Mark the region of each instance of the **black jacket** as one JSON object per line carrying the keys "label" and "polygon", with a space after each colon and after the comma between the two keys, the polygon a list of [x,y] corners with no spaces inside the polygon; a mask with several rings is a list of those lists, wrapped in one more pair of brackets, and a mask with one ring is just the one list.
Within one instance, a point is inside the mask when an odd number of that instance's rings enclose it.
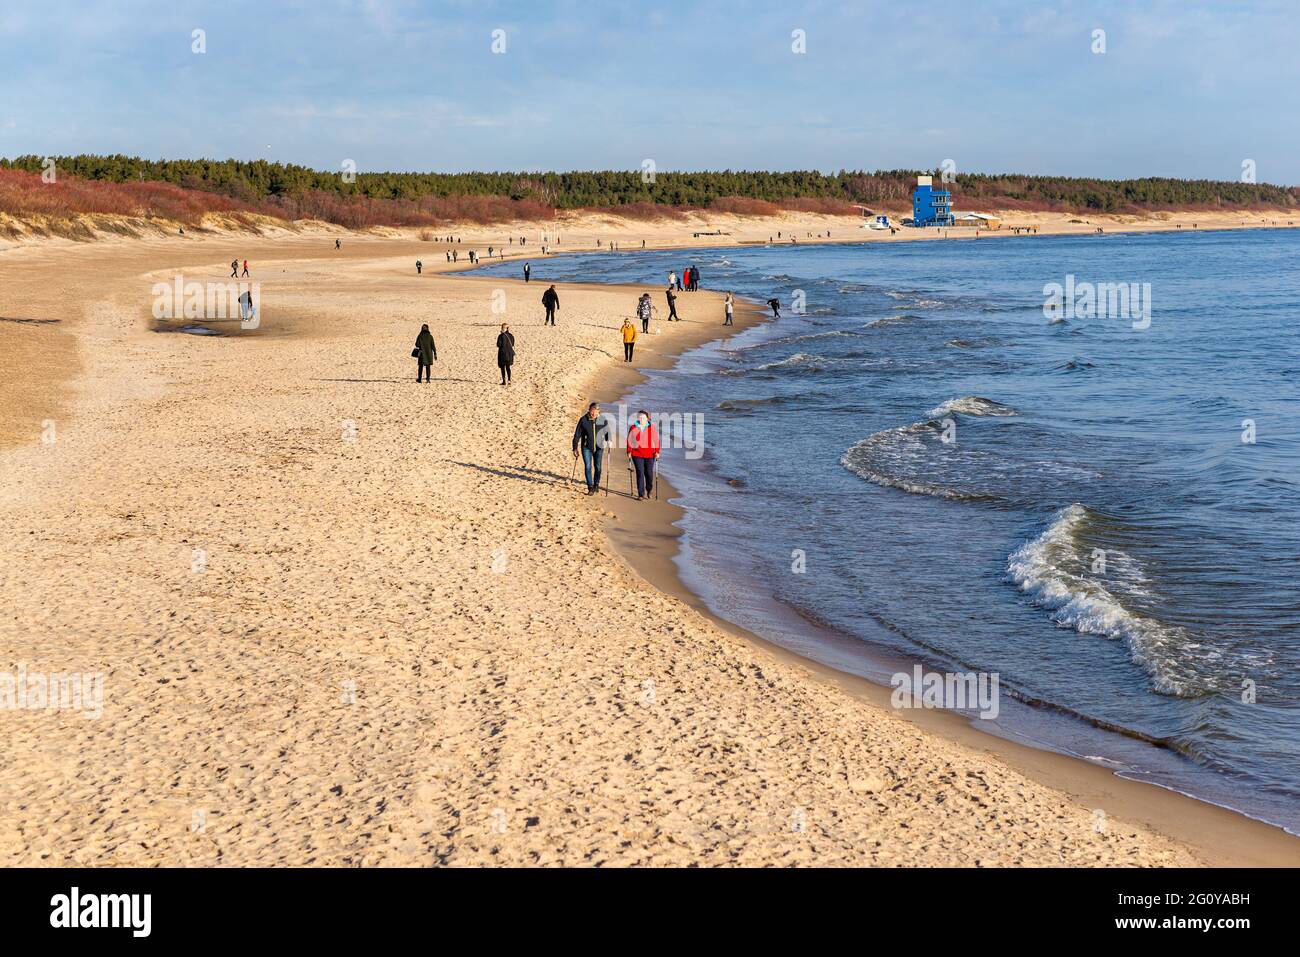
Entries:
{"label": "black jacket", "polygon": [[436,346],[431,332],[422,330],[418,335],[414,346],[419,353],[418,360],[425,365],[430,365],[432,361],[437,359]]}
{"label": "black jacket", "polygon": [[496,342],[498,355],[497,358],[499,366],[512,365],[515,359],[514,348],[515,340],[513,334],[509,332],[504,332],[499,334]]}
{"label": "black jacket", "polygon": [[604,448],[608,446],[611,438],[609,425],[603,415],[599,416],[594,421],[585,413],[579,420],[575,428],[572,445],[572,449],[576,452],[580,448],[587,449]]}
{"label": "black jacket", "polygon": [[543,295],[541,300],[543,305],[549,309],[558,309],[560,304],[558,295],[554,289],[549,288]]}

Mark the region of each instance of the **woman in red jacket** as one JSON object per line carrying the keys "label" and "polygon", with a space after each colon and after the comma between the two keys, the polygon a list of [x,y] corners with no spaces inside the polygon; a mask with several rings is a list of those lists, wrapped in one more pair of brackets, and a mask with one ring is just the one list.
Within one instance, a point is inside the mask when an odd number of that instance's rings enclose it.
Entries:
{"label": "woman in red jacket", "polygon": [[656,429],[650,422],[649,412],[642,410],[637,413],[637,420],[629,430],[627,447],[630,460],[636,471],[637,495],[638,500],[649,497],[653,492],[655,466],[660,454],[660,441]]}

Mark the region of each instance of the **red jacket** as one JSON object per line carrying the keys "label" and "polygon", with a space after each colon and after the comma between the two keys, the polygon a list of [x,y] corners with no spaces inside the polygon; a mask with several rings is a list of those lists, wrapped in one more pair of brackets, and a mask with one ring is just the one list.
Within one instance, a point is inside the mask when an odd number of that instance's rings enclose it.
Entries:
{"label": "red jacket", "polygon": [[629,431],[627,447],[631,456],[642,458],[652,458],[660,453],[660,441],[656,430],[653,424],[648,424],[644,430],[638,425],[633,425]]}

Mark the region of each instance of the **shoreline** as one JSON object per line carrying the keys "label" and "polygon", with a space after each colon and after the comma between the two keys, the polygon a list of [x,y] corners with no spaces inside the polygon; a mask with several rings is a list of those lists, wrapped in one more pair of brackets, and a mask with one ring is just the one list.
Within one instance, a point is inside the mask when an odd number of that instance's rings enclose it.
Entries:
{"label": "shoreline", "polygon": [[[805,670],[811,679],[832,686],[867,706],[888,711],[954,743],[990,755],[1010,767],[1085,804],[1104,805],[1113,816],[1161,833],[1195,850],[1209,867],[1284,867],[1300,865],[1300,838],[1273,824],[1158,783],[1135,780],[1082,757],[1021,743],[980,728],[977,722],[950,711],[913,709],[902,712],[890,707],[890,688],[874,681],[813,660],[719,615],[683,580],[677,562],[683,532],[677,524],[688,508],[672,501],[680,496],[669,480],[655,476],[664,493],[654,501],[623,503],[605,518],[604,531],[615,550],[636,573],[654,587],[677,598],[728,633],[789,664]],[[759,304],[738,299],[734,329],[690,338],[642,369],[671,369],[688,351],[726,339],[772,319]],[[626,405],[638,386],[649,377],[644,371],[628,369],[615,376],[605,375],[600,388],[588,389],[605,408]],[[810,628],[837,642],[860,642],[809,622]],[[655,286],[616,286],[655,293]],[[869,654],[887,652],[862,641]]]}
{"label": "shoreline", "polygon": [[[559,330],[542,330],[536,304],[510,316],[524,359],[511,393],[497,387],[486,347],[498,322],[483,283],[524,288],[523,280],[481,276],[434,261],[417,279],[412,260],[439,254],[443,245],[386,239],[352,243],[340,257],[320,238],[239,246],[285,298],[272,336],[160,336],[148,330],[140,300],[151,272],[218,267],[234,241],[199,242],[179,256],[173,240],[27,255],[11,316],[66,319],[86,377],[42,386],[70,409],[57,446],[1,449],[17,480],[0,502],[14,520],[0,535],[0,579],[10,586],[15,620],[1,627],[17,659],[103,671],[122,719],[89,726],[78,716],[15,724],[10,759],[31,766],[13,796],[29,810],[0,818],[0,857],[14,862],[355,865],[393,863],[1082,865],[1299,862],[1281,831],[1183,797],[1163,806],[1199,839],[1172,837],[1157,808],[1150,825],[1094,833],[1088,807],[1119,807],[1109,773],[1046,785],[1038,765],[1075,760],[1024,748],[1023,771],[1000,755],[1000,740],[931,712],[891,713],[871,703],[883,689],[799,657],[716,618],[676,579],[673,504],[616,496],[584,504],[565,482],[572,417],[580,399],[624,396],[646,368],[669,368],[685,350],[720,337],[722,320],[696,318],[720,293],[682,294],[682,326],[641,340],[635,370],[619,363],[614,335],[639,286],[563,283]],[[409,337],[423,317],[435,322],[441,359],[432,389],[409,383]],[[194,806],[220,814],[202,837],[189,830]],[[571,596],[596,588],[606,612],[594,618]],[[356,682],[359,710],[338,707],[340,679]],[[192,544],[208,548],[212,571],[192,575]],[[339,420],[360,422],[360,446],[339,442]],[[763,319],[741,300],[735,333]],[[123,822],[115,833],[83,825],[108,813]],[[483,574],[508,545],[510,575]],[[790,813],[807,809],[809,830],[791,835]],[[661,691],[658,705],[640,700],[649,675]],[[520,825],[501,834],[491,824],[498,810]],[[555,433],[565,445],[559,452],[532,439]],[[504,414],[523,419],[520,429],[499,431]],[[75,571],[78,602],[61,599]]]}

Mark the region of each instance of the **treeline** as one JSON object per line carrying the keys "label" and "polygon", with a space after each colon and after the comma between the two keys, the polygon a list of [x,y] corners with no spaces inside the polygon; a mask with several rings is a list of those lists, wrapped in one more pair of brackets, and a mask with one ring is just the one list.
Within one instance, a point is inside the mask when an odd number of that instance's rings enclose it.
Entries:
{"label": "treeline", "polygon": [[[477,221],[494,218],[538,219],[557,209],[624,208],[643,216],[648,208],[731,209],[802,208],[825,212],[851,212],[853,204],[897,210],[907,207],[919,170],[843,171],[829,175],[814,171],[767,172],[747,171],[659,172],[652,176],[641,171],[416,173],[325,171],[260,160],[148,160],[137,157],[82,155],[53,157],[58,174],[90,181],[123,184],[149,182],[216,194],[247,208],[292,218],[315,218],[347,225],[423,225],[464,216]],[[1300,189],[1266,184],[1161,178],[1118,180],[1013,175],[958,174],[950,185],[957,209],[1009,209],[1123,213],[1165,209],[1291,209],[1300,204]],[[37,174],[45,167],[45,157],[21,156],[0,161],[0,166]]]}

